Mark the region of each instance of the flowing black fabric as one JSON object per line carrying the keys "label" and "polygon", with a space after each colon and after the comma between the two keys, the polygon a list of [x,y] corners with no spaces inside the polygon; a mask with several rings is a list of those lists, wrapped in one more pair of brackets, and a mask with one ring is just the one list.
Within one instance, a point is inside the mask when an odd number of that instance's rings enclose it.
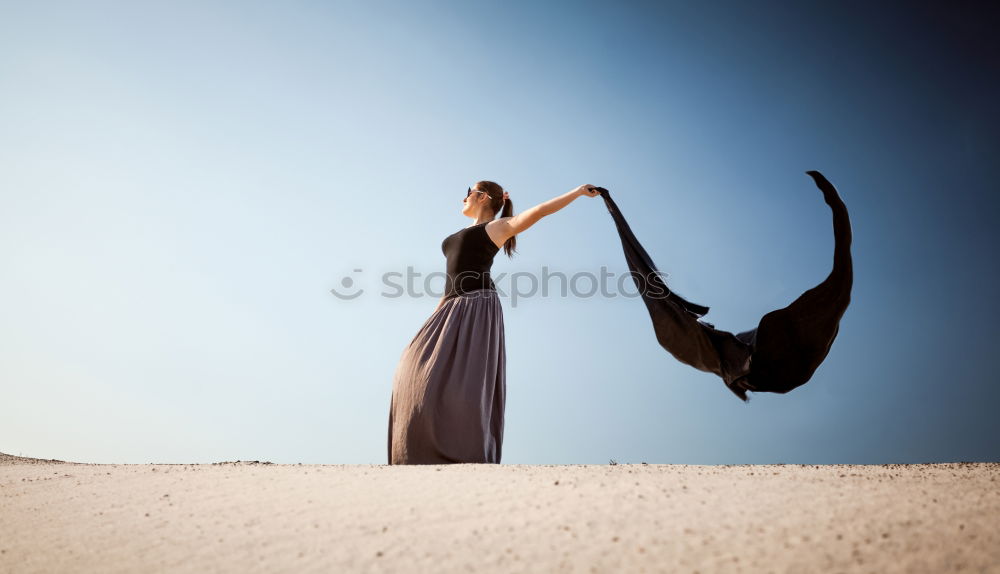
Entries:
{"label": "flowing black fabric", "polygon": [[710,308],[690,302],[668,289],[653,262],[636,238],[607,190],[598,188],[618,230],[630,272],[649,312],[659,344],[681,362],[700,370],[713,373],[721,377],[728,388],[742,400],[747,401],[746,391],[785,393],[807,382],[827,355],[839,331],[839,323],[850,301],[853,273],[850,249],[852,234],[847,208],[832,184],[818,171],[808,171],[833,212],[835,245],[833,270],[823,282],[807,291],[786,307],[764,315],[755,329],[735,334],[717,329],[702,318]]}

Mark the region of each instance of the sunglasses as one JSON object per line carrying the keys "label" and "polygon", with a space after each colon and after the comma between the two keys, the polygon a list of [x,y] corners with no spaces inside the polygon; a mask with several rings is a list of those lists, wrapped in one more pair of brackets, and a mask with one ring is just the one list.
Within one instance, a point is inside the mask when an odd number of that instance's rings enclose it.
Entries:
{"label": "sunglasses", "polygon": [[468,198],[473,192],[482,193],[487,193],[487,192],[479,190],[471,190],[471,187],[469,187],[467,191],[467,195],[466,198]]}

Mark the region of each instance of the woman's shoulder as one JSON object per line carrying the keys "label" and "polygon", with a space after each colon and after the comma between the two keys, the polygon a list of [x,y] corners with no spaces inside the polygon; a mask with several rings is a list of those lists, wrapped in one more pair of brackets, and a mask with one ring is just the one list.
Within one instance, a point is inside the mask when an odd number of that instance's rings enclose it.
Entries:
{"label": "woman's shoulder", "polygon": [[499,249],[506,241],[510,236],[510,227],[508,223],[509,217],[503,217],[487,222],[483,227],[492,243]]}
{"label": "woman's shoulder", "polygon": [[485,228],[489,231],[498,230],[509,230],[510,228],[509,222],[512,218],[512,216],[508,216],[506,217],[502,217],[486,222]]}

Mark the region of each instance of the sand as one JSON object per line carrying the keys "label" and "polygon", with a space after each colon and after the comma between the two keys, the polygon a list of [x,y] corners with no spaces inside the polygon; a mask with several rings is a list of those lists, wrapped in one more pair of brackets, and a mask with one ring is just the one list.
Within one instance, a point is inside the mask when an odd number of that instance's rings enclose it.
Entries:
{"label": "sand", "polygon": [[1000,572],[1000,464],[699,466],[679,465],[468,465],[392,467],[383,465],[284,465],[242,461],[212,464],[83,464],[0,456],[0,572],[669,572]]}

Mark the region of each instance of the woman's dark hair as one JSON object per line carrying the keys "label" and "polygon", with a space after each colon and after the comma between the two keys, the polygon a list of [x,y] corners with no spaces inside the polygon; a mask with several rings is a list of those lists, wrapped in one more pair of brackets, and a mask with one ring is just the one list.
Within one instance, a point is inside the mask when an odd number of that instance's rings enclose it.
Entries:
{"label": "woman's dark hair", "polygon": [[[513,215],[513,205],[510,199],[504,199],[504,189],[497,183],[490,181],[479,181],[475,184],[474,188],[487,192],[490,199],[490,204],[495,214],[500,212],[500,217],[507,217]],[[504,243],[503,248],[508,257],[512,258],[516,245],[516,235],[511,237]]]}

